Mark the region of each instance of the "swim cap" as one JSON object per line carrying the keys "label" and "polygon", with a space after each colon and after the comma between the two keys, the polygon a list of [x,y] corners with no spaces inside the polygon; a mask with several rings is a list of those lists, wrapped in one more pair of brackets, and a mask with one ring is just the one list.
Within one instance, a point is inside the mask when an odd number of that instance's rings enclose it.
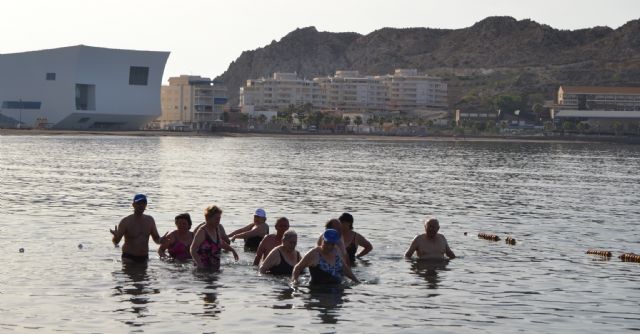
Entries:
{"label": "swim cap", "polygon": [[136,194],[134,197],[133,202],[136,203],[142,201],[147,202],[147,199],[145,195],[143,194]]}
{"label": "swim cap", "polygon": [[340,235],[338,231],[334,229],[328,229],[324,231],[323,236],[323,240],[328,243],[336,244],[340,239]]}

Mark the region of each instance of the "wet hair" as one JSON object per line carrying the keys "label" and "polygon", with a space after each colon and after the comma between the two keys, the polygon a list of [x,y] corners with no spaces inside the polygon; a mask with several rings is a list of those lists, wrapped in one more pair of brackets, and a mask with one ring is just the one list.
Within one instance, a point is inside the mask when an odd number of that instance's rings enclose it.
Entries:
{"label": "wet hair", "polygon": [[223,211],[217,206],[215,205],[211,205],[205,209],[205,216],[208,217],[214,214],[220,213],[221,215]]}
{"label": "wet hair", "polygon": [[338,218],[341,223],[346,223],[350,224],[349,227],[350,230],[353,230],[353,224],[354,220],[352,215],[348,213],[344,213]]}
{"label": "wet hair", "polygon": [[189,227],[193,226],[192,225],[192,221],[190,215],[187,213],[182,213],[178,215],[176,215],[174,220],[175,220],[176,224],[179,219],[186,219],[188,222]]}
{"label": "wet hair", "polygon": [[424,224],[425,228],[429,225],[430,222],[437,224],[438,228],[439,226],[439,222],[437,218],[433,217],[429,217],[424,220]]}
{"label": "wet hair", "polygon": [[288,230],[284,233],[282,241],[287,240],[293,237],[297,237],[297,232],[296,234],[295,230],[289,229],[291,230]]}
{"label": "wet hair", "polygon": [[289,220],[285,217],[281,217],[276,220],[276,224],[281,221],[283,221],[287,223],[288,224],[289,224]]}
{"label": "wet hair", "polygon": [[338,224],[340,227],[342,223],[341,224],[340,220],[333,218],[335,219],[331,219],[325,223],[325,229],[333,229],[335,224]]}

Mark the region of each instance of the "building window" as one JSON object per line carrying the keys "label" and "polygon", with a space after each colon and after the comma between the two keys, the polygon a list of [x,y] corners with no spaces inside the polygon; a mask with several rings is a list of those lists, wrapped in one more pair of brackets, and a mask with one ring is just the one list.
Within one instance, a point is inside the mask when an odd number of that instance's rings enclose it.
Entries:
{"label": "building window", "polygon": [[48,72],[50,73],[46,73],[46,80],[51,81],[55,81],[56,79],[56,73],[52,72]]}
{"label": "building window", "polygon": [[75,90],[76,94],[76,110],[95,110],[95,85],[83,84],[76,84]]}
{"label": "building window", "polygon": [[130,66],[129,80],[129,84],[132,85],[141,85],[146,86],[148,83],[148,77],[149,69],[150,68],[146,67]]}
{"label": "building window", "polygon": [[23,110],[21,109],[30,110],[36,110],[40,109],[41,106],[41,102],[33,101],[3,101],[2,104],[2,108],[5,109],[18,109]]}

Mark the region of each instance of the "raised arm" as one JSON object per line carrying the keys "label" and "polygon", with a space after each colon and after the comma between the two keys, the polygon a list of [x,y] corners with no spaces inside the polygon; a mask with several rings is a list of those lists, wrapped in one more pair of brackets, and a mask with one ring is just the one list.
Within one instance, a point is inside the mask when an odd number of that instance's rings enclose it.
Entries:
{"label": "raised arm", "polygon": [[264,235],[264,228],[260,227],[255,227],[257,228],[252,228],[251,230],[235,234],[236,235],[232,236],[232,240],[237,239],[246,239],[258,236]]}
{"label": "raised arm", "polygon": [[237,234],[245,232],[250,231],[254,224],[253,223],[246,226],[236,230],[232,232],[228,235],[229,238],[233,238]]}
{"label": "raised arm", "polygon": [[405,253],[405,258],[411,258],[414,252],[417,250],[418,236],[416,236],[413,240],[409,248]]}
{"label": "raised arm", "polygon": [[163,258],[167,256],[165,252],[168,247],[174,243],[174,234],[173,232],[169,234],[162,238],[163,239],[161,244],[157,251],[160,257]]}
{"label": "raised arm", "polygon": [[369,253],[372,249],[373,248],[370,242],[363,236],[357,233],[356,232],[356,237],[355,241],[357,245],[363,247],[363,250],[358,254],[355,256],[359,258]]}
{"label": "raised arm", "polygon": [[112,230],[110,229],[111,234],[113,235],[112,240],[112,241],[114,245],[118,245],[124,235],[124,234],[126,230],[126,226],[125,219],[122,219],[118,225]]}

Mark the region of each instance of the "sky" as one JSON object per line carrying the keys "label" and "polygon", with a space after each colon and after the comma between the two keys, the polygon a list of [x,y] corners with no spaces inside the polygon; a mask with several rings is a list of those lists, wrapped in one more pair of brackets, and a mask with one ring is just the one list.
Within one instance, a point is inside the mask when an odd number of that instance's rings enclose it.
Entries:
{"label": "sky", "polygon": [[511,16],[519,20],[528,19],[559,29],[573,30],[598,26],[608,26],[615,29],[629,21],[640,18],[640,0],[555,0],[372,0],[361,1],[347,0],[180,0],[0,0],[0,11],[3,15],[0,21],[0,53],[22,52],[82,44],[92,46],[125,49],[171,51],[164,73],[163,84],[170,77],[182,74],[199,75],[212,78],[223,73],[242,52],[266,46],[273,40],[277,41],[296,28],[315,26],[318,31],[368,33],[386,27],[400,28],[417,27],[456,29],[468,27],[489,16]]}

